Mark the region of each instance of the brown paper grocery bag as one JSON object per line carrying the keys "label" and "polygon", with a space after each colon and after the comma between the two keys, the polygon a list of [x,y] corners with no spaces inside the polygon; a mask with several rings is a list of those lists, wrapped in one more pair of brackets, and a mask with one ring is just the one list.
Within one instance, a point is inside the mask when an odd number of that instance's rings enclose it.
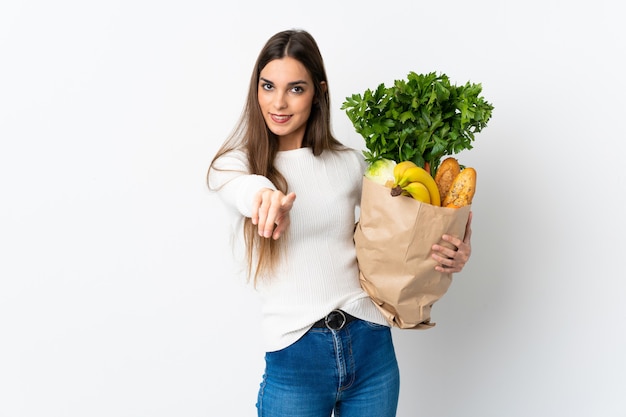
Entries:
{"label": "brown paper grocery bag", "polygon": [[363,182],[360,217],[354,236],[362,286],[392,326],[407,329],[426,329],[436,325],[430,321],[432,305],[447,292],[452,280],[452,274],[435,271],[436,262],[431,256],[431,248],[434,243],[450,245],[441,239],[442,234],[448,234],[463,238],[470,211],[470,206],[455,209],[435,206],[423,203],[406,196],[391,196],[390,189],[364,177]]}

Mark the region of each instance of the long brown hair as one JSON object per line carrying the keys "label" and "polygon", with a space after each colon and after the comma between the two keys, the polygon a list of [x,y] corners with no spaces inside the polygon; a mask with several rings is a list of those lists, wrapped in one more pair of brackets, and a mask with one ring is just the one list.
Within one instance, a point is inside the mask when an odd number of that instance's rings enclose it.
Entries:
{"label": "long brown hair", "polygon": [[[211,169],[218,170],[214,166],[215,161],[223,155],[233,150],[241,150],[245,152],[249,166],[249,174],[264,175],[281,191],[286,194],[288,190],[287,181],[274,165],[274,160],[278,150],[279,140],[267,127],[260,109],[258,99],[258,87],[261,70],[272,60],[288,57],[298,60],[306,68],[312,79],[315,90],[313,105],[304,136],[302,147],[308,147],[317,156],[327,149],[337,150],[345,148],[332,134],[330,119],[330,98],[325,67],[318,45],[312,36],[304,30],[286,30],[273,35],[261,50],[255,64],[250,81],[247,99],[241,116],[233,131],[213,158],[207,174],[207,184]],[[246,217],[243,230],[248,262],[248,278],[254,277],[254,283],[259,276],[267,276],[273,271],[281,255],[282,243],[286,236],[278,240],[259,237],[257,226],[253,225],[250,219]]]}

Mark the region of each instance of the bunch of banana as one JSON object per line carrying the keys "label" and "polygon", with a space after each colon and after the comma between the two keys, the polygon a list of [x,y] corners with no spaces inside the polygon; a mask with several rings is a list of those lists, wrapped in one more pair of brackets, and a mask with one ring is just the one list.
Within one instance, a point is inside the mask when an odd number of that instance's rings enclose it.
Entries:
{"label": "bunch of banana", "polygon": [[458,208],[471,204],[475,193],[476,183],[476,172],[474,168],[468,167],[462,169],[455,158],[449,157],[442,162],[438,168],[435,178],[438,187],[442,198],[442,207]]}
{"label": "bunch of banana", "polygon": [[394,196],[403,195],[410,196],[419,201],[437,206],[441,206],[441,199],[438,187],[433,177],[424,169],[418,166],[414,163],[410,161],[404,161],[395,165],[393,173],[395,182],[392,188],[391,195]]}

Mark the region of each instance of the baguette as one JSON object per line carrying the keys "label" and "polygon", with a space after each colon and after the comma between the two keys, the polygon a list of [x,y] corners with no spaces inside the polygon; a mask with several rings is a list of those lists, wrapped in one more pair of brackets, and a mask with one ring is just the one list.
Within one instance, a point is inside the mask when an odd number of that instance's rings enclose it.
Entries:
{"label": "baguette", "polygon": [[439,190],[439,193],[442,199],[446,196],[454,180],[459,174],[461,170],[457,159],[450,157],[444,159],[438,168],[435,175],[435,181]]}
{"label": "baguette", "polygon": [[442,206],[456,208],[466,206],[471,204],[476,190],[476,173],[475,168],[467,167],[458,174],[454,180],[448,192],[442,202]]}

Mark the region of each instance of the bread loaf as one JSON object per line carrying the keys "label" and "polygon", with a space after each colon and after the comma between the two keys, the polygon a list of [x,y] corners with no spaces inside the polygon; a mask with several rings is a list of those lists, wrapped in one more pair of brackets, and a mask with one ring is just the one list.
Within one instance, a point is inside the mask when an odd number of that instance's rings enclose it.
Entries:
{"label": "bread loaf", "polygon": [[466,167],[457,175],[452,184],[442,203],[442,206],[447,207],[463,207],[471,204],[476,188],[476,172],[474,168]]}
{"label": "bread loaf", "polygon": [[435,181],[439,190],[439,193],[442,199],[446,196],[454,180],[460,172],[460,167],[457,159],[452,157],[448,157],[440,164],[435,175]]}

